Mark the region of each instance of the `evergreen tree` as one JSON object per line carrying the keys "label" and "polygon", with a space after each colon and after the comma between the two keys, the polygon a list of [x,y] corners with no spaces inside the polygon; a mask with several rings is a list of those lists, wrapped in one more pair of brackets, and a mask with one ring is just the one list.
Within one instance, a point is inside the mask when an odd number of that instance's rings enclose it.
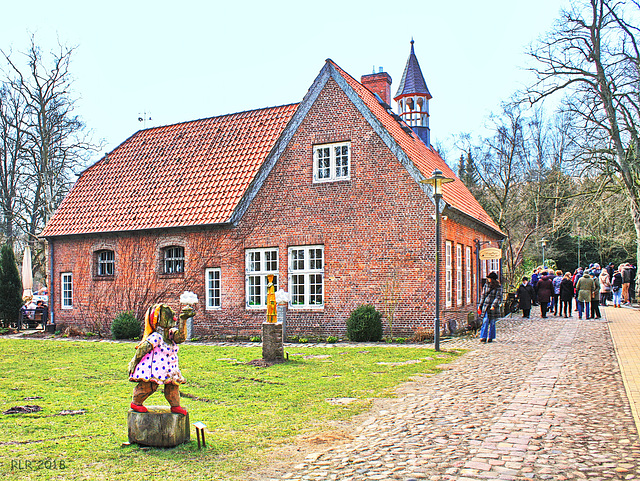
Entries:
{"label": "evergreen tree", "polygon": [[0,319],[5,327],[17,322],[19,318],[19,312],[22,305],[22,285],[13,250],[10,244],[4,244],[0,253]]}

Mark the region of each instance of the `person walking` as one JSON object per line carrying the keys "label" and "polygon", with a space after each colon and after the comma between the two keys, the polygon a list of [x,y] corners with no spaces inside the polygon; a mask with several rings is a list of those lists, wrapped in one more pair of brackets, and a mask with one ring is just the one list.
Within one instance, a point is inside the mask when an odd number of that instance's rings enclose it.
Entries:
{"label": "person walking", "polygon": [[622,289],[623,281],[622,276],[619,270],[615,270],[611,283],[612,289],[612,300],[615,308],[621,308]]}
{"label": "person walking", "polygon": [[601,315],[599,307],[600,295],[600,287],[599,276],[594,274],[592,278],[594,284],[594,288],[592,292],[591,305],[590,313],[593,320],[595,318],[600,319]]}
{"label": "person walking", "polygon": [[519,306],[523,313],[523,318],[529,318],[533,299],[535,295],[535,292],[533,288],[529,283],[526,276],[522,278],[522,283],[518,288],[516,292],[516,296],[518,300]]}
{"label": "person walking", "polygon": [[608,270],[602,269],[599,277],[600,289],[600,305],[606,307],[608,300],[611,294],[611,282]]}
{"label": "person walking", "polygon": [[566,272],[564,276],[560,285],[560,290],[561,312],[565,318],[571,317],[572,311],[572,301],[574,297],[574,288],[572,280],[572,276],[570,272]]}
{"label": "person walking", "polygon": [[586,271],[578,281],[576,285],[578,308],[578,316],[580,320],[584,311],[585,314],[585,318],[590,319],[590,305],[594,288],[594,281]]}
{"label": "person walking", "polygon": [[636,298],[636,279],[637,271],[636,267],[630,264],[630,276],[629,295],[630,303],[631,303],[635,302]]}
{"label": "person walking", "polygon": [[533,305],[538,305],[537,296],[537,284],[539,280],[540,276],[539,277],[540,269],[539,267],[533,270],[531,278],[530,284],[534,290]]}
{"label": "person walking", "polygon": [[499,307],[502,301],[502,287],[495,272],[490,272],[487,277],[487,281],[484,286],[479,307],[480,314],[483,320],[481,328],[480,339],[481,342],[491,342],[496,338],[495,329],[495,323],[499,316]]}
{"label": "person walking", "polygon": [[559,307],[560,287],[563,278],[563,274],[561,270],[557,270],[555,274],[556,274],[552,281],[554,291],[553,295],[553,299],[552,306],[554,312],[554,316],[558,316]]}
{"label": "person walking", "polygon": [[629,290],[631,279],[631,267],[629,263],[624,263],[619,266],[619,269],[623,280],[622,289],[622,296],[624,304],[630,304],[630,299]]}
{"label": "person walking", "polygon": [[551,278],[547,271],[543,271],[542,276],[538,282],[537,287],[537,298],[540,306],[541,314],[541,318],[547,318],[547,314],[549,303],[553,294],[553,286]]}

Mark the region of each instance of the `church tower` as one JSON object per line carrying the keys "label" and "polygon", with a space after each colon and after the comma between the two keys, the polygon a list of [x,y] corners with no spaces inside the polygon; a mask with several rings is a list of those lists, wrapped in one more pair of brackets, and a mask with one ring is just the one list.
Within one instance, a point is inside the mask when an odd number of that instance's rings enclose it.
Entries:
{"label": "church tower", "polygon": [[429,109],[429,101],[432,97],[428,89],[422,73],[416,56],[414,52],[414,42],[412,38],[411,43],[411,50],[398,90],[394,99],[397,103],[398,107],[398,114],[414,131],[423,141],[426,145],[430,147]]}

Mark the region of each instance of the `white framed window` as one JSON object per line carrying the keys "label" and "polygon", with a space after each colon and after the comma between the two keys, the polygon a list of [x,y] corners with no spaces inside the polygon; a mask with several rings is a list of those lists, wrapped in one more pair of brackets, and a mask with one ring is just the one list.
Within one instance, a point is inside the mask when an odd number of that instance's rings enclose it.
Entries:
{"label": "white framed window", "polygon": [[329,182],[344,180],[350,180],[350,161],[351,153],[350,142],[341,142],[314,146],[313,151],[313,179],[314,183]]}
{"label": "white framed window", "polygon": [[446,307],[452,307],[452,244],[450,241],[446,241],[445,246],[445,270],[446,274],[445,283],[445,303]]}
{"label": "white framed window", "polygon": [[69,272],[61,274],[61,309],[73,309],[73,274]]}
{"label": "white framed window", "polygon": [[205,271],[205,284],[206,310],[217,310],[221,309],[221,268],[207,268]]}
{"label": "white framed window", "polygon": [[314,245],[312,246],[299,246],[289,247],[288,257],[289,265],[289,275],[288,279],[291,298],[291,308],[324,308],[324,246],[320,245]]}
{"label": "white framed window", "polygon": [[185,264],[184,247],[178,246],[172,246],[163,249],[163,274],[176,274],[183,273],[184,271]]}
{"label": "white framed window", "polygon": [[466,303],[469,305],[472,301],[472,266],[471,247],[466,245],[465,258],[466,276]]}
{"label": "white framed window", "polygon": [[97,275],[101,277],[114,276],[115,259],[114,250],[102,250],[97,252]]}
{"label": "white framed window", "polygon": [[246,274],[245,279],[246,307],[253,309],[265,309],[267,304],[268,275],[274,275],[273,282],[277,291],[278,287],[278,248],[261,248],[259,249],[247,249],[245,252],[245,270]]}
{"label": "white framed window", "polygon": [[461,306],[463,302],[463,268],[462,245],[457,243],[456,248],[456,298],[457,306]]}
{"label": "white framed window", "polygon": [[489,263],[489,273],[492,272],[496,272],[499,277],[500,273],[500,259],[492,259],[488,261]]}

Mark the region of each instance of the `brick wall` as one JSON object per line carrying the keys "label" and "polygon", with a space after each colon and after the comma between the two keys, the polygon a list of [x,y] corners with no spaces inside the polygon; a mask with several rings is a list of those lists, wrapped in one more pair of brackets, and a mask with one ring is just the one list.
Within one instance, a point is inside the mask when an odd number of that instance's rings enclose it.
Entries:
{"label": "brick wall", "polygon": [[[279,286],[288,291],[288,250],[289,246],[324,245],[324,309],[288,309],[286,332],[320,336],[345,335],[348,313],[362,303],[373,303],[381,312],[385,312],[385,288],[393,284],[392,295],[397,301],[393,326],[394,335],[410,336],[417,328],[432,326],[434,314],[435,252],[433,204],[395,158],[334,81],[330,79],[237,227],[211,228],[145,232],[97,237],[76,237],[52,242],[55,255],[53,289],[56,322],[60,324],[79,324],[94,330],[105,328],[119,311],[133,309],[140,315],[152,303],[162,301],[176,308],[179,295],[184,289],[196,292],[201,300],[195,320],[195,334],[259,334],[266,315],[264,310],[250,310],[245,307],[245,249],[264,247],[279,248]],[[341,141],[351,141],[351,177],[349,181],[313,184],[313,145]],[[473,247],[473,238],[485,238],[469,227],[449,219],[443,221],[441,270],[444,279],[444,246],[447,239],[456,243]],[[160,275],[160,249],[169,245],[183,246],[185,250],[185,272],[177,275]],[[205,268],[221,268],[221,309],[209,311],[204,308]],[[96,277],[94,251],[107,247],[116,252],[115,276],[106,280]],[[474,309],[475,289],[472,304],[455,305],[455,258],[453,308],[444,310],[444,286],[442,290],[443,326],[454,318],[460,327],[466,320],[466,314]],[[74,272],[74,309],[60,310],[60,276],[61,272]],[[475,252],[473,258],[473,278],[475,283]]]}

